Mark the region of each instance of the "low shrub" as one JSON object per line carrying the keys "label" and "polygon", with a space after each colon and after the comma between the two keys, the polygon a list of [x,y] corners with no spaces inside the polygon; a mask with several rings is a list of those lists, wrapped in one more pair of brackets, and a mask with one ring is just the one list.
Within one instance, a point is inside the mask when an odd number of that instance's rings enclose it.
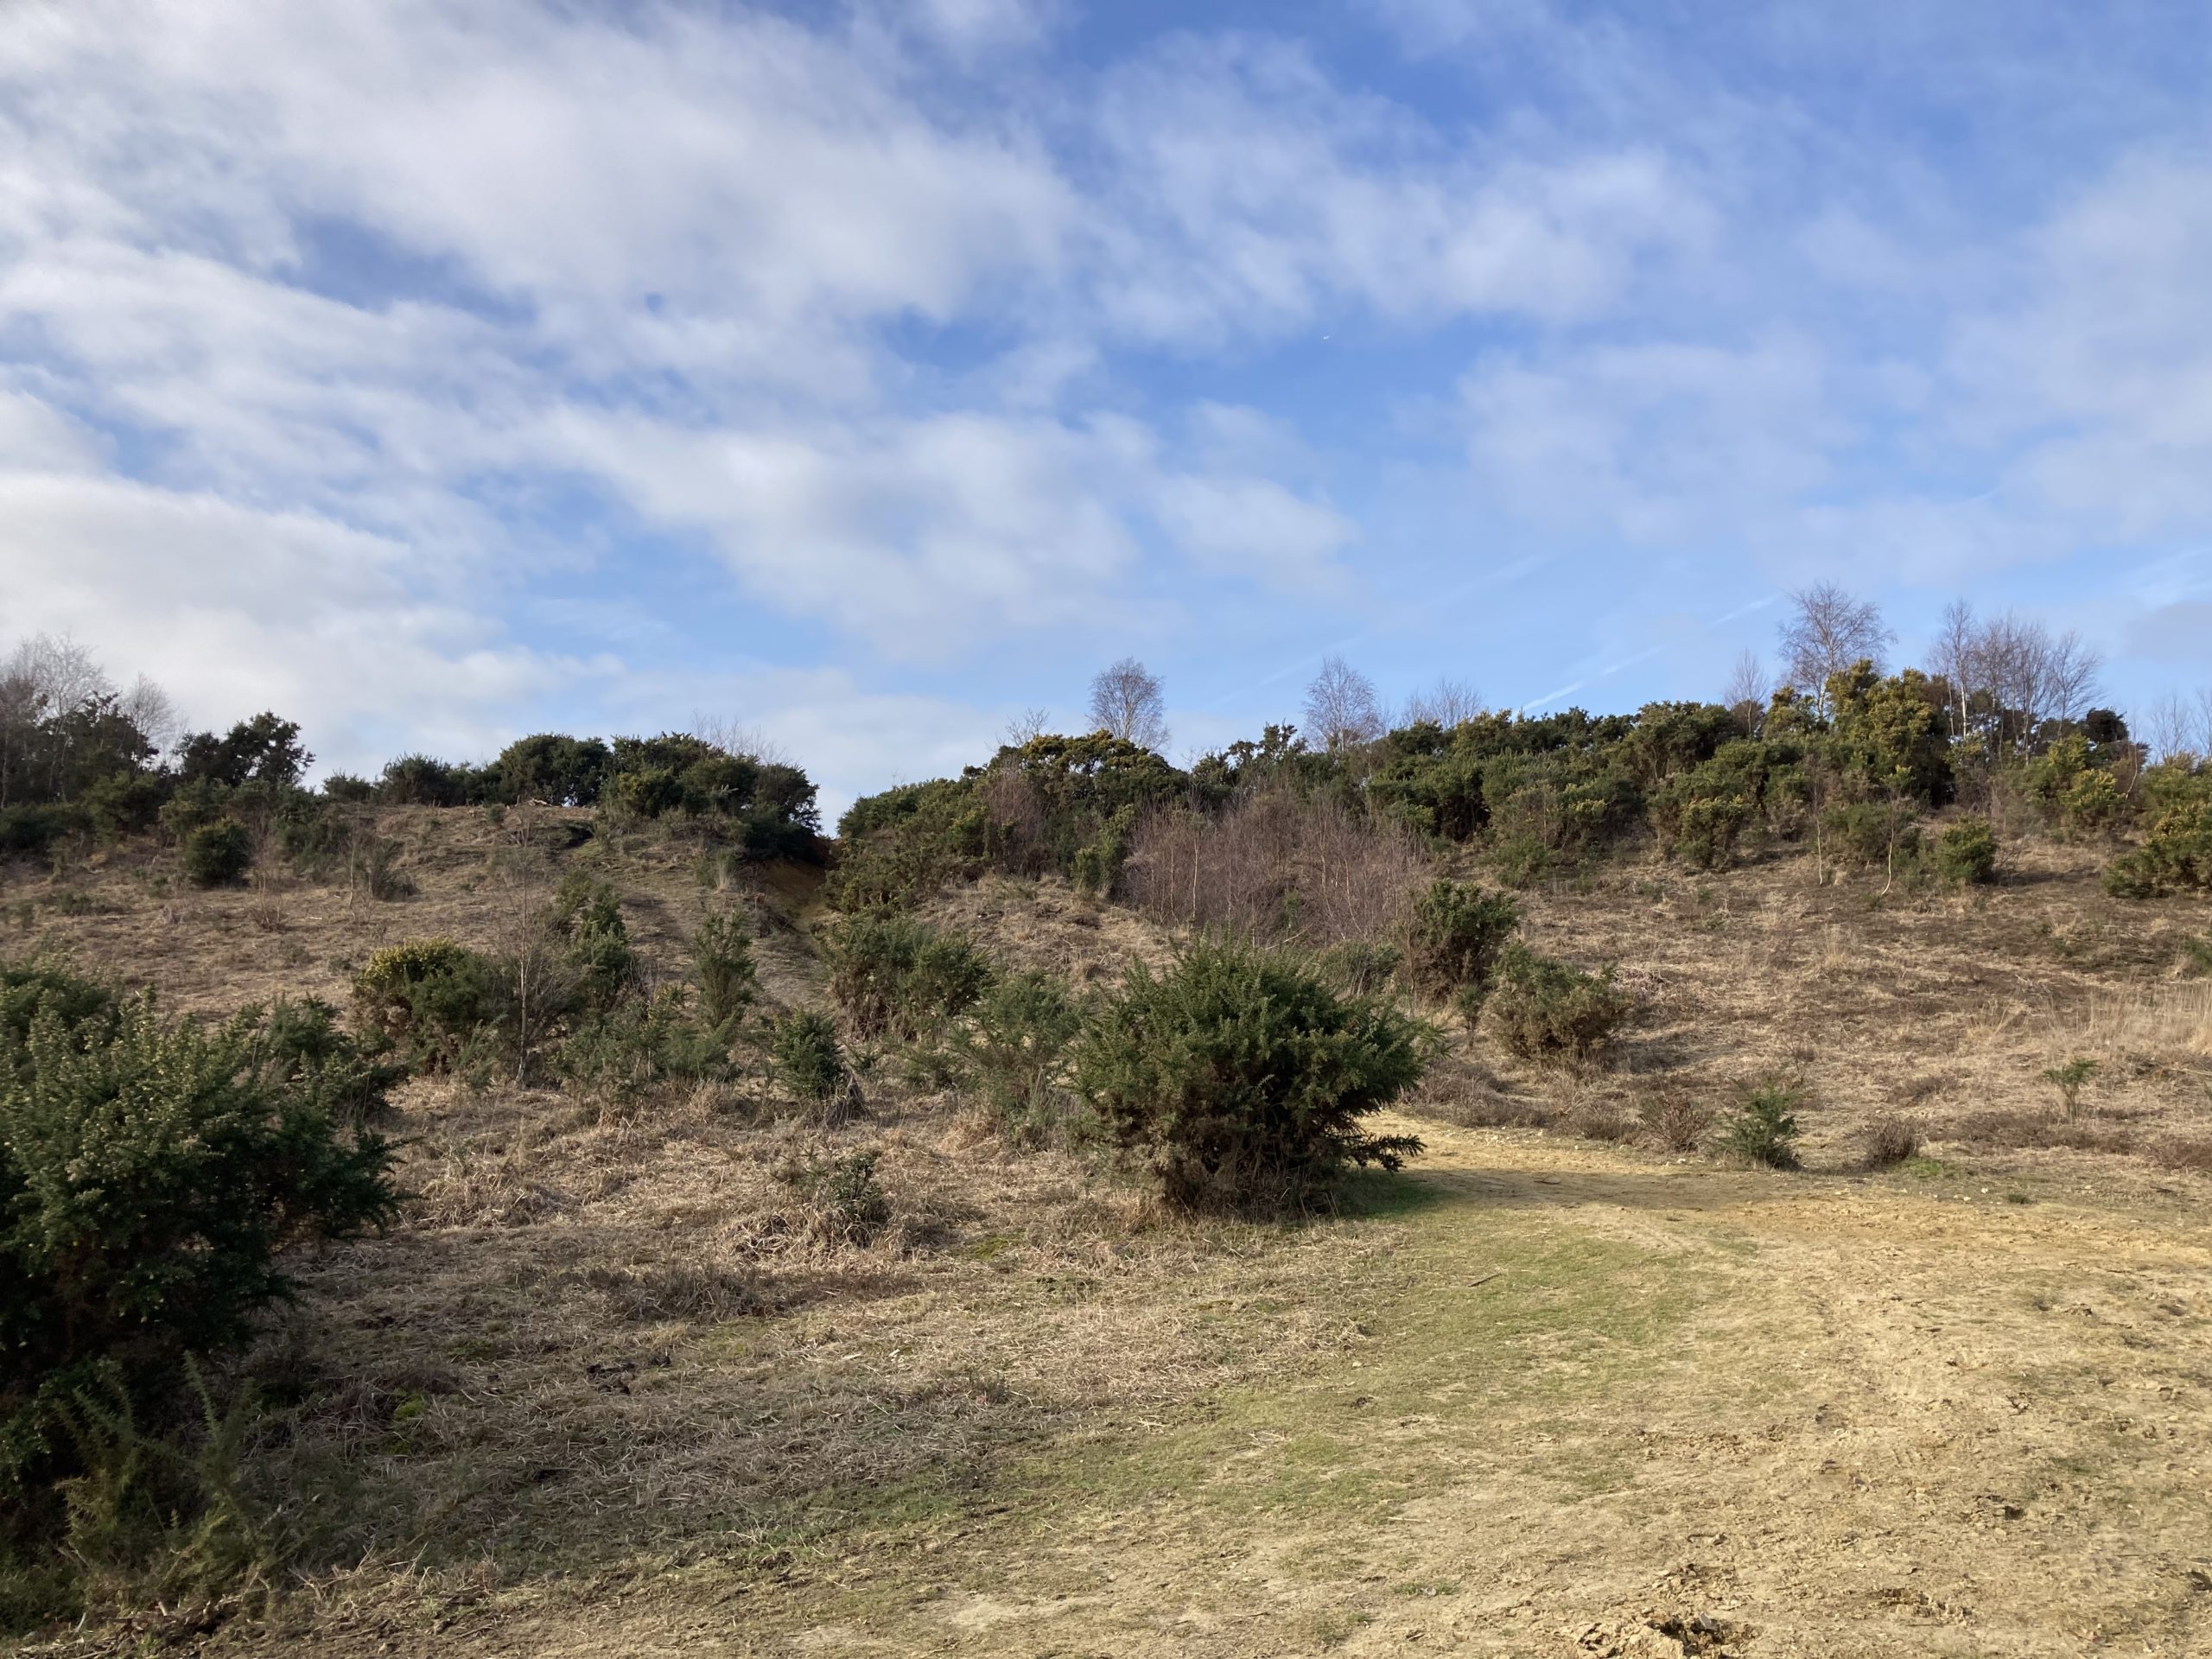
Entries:
{"label": "low shrub", "polygon": [[825,1247],[864,1246],[873,1242],[891,1219],[891,1205],[877,1175],[880,1153],[868,1148],[835,1158],[811,1157],[779,1173],[808,1204],[804,1230],[811,1242]]}
{"label": "low shrub", "polygon": [[74,804],[29,804],[0,810],[0,855],[15,855],[35,857],[43,855],[57,843],[92,831],[91,820],[86,810]]}
{"label": "low shrub", "polygon": [[978,1094],[1002,1135],[1020,1144],[1046,1140],[1067,1119],[1069,1064],[1083,1017],[1064,980],[1039,970],[1012,975],[994,983],[979,998],[969,1018],[953,1034],[953,1051],[963,1082]]}
{"label": "low shrub", "polygon": [[1905,809],[1879,802],[1858,802],[1833,805],[1821,813],[1821,823],[1832,852],[1862,867],[1909,867],[1918,860],[1921,848],[1921,830]]}
{"label": "low shrub", "polygon": [[620,905],[619,894],[611,884],[594,878],[587,870],[574,869],[563,878],[544,917],[546,926],[566,942],[569,963],[581,975],[584,993],[593,1006],[602,1010],[613,1007],[636,982],[639,971]]}
{"label": "low shrub", "polygon": [[2144,898],[2174,890],[2212,890],[2212,799],[2186,799],[2165,810],[2153,821],[2139,848],[2114,860],[2106,870],[2103,881],[2108,891],[2123,897]]}
{"label": "low shrub", "polygon": [[1646,1135],[1660,1149],[1677,1153],[1691,1153],[1697,1148],[1712,1123],[1713,1113],[1688,1093],[1669,1090],[1647,1101],[1639,1108],[1638,1119]]}
{"label": "low shrub", "polygon": [[1604,1046],[1634,1013],[1634,1001],[1614,984],[1610,967],[1593,975],[1516,945],[1503,957],[1486,1011],[1487,1030],[1509,1052],[1529,1060],[1586,1059]]}
{"label": "low shrub", "polygon": [[909,1041],[973,1006],[993,977],[988,962],[966,938],[942,932],[911,917],[890,912],[873,912],[852,918],[841,926],[832,946],[831,991],[861,1038],[889,1034]]}
{"label": "low shrub", "polygon": [[1353,995],[1373,995],[1384,990],[1404,962],[1404,953],[1395,947],[1366,941],[1351,941],[1320,953],[1317,965]]}
{"label": "low shrub", "polygon": [[501,1040],[514,1015],[514,988],[505,969],[492,958],[446,938],[407,940],[376,951],[355,977],[353,988],[354,1018],[362,1029],[391,1045],[412,1065],[435,1071],[454,1070]]}
{"label": "low shrub", "polygon": [[2059,1091],[2064,1116],[2070,1120],[2078,1116],[2082,1092],[2098,1069],[2096,1063],[2086,1058],[2076,1057],[2060,1065],[2049,1068],[2041,1073],[2042,1080],[2052,1085]]}
{"label": "low shrub", "polygon": [[1478,887],[1439,879],[1417,900],[1409,931],[1407,967],[1414,988],[1439,1001],[1471,993],[1477,1003],[1487,991],[1492,975],[1519,922],[1516,902],[1503,894],[1486,894]]}
{"label": "low shrub", "polygon": [[825,1014],[811,1010],[796,1010],[778,1023],[771,1042],[771,1058],[778,1080],[800,1103],[820,1108],[827,1119],[838,1119],[858,1108],[858,1088],[846,1064],[834,1020]]}
{"label": "low shrub", "polygon": [[1859,1135],[1860,1166],[1869,1170],[1886,1169],[1908,1161],[1920,1154],[1922,1141],[1919,1128],[1911,1119],[1885,1113],[1871,1120]]}
{"label": "low shrub", "polygon": [[[83,1473],[99,1426],[174,1406],[187,1354],[232,1348],[248,1337],[260,1312],[291,1293],[279,1257],[302,1240],[350,1236],[386,1221],[396,1206],[389,1146],[360,1123],[381,1100],[381,1083],[319,1008],[248,1009],[216,1028],[162,1015],[150,995],[127,999],[50,963],[0,969],[0,1541],[20,1559],[50,1550],[65,1516],[60,1484]],[[105,1478],[131,1480],[130,1466],[110,1464]],[[100,1494],[78,1487],[69,1508]]]}
{"label": "low shrub", "polygon": [[1956,885],[1984,884],[1994,880],[1999,852],[1995,834],[1986,818],[1968,816],[1944,828],[1936,842],[1935,862],[1938,873],[1944,880]]}
{"label": "low shrub", "polygon": [[1718,1142],[1723,1151],[1751,1165],[1774,1169],[1795,1169],[1800,1166],[1796,1144],[1802,1132],[1792,1110],[1803,1101],[1803,1090],[1796,1086],[1776,1082],[1753,1088],[1746,1095],[1732,1120],[1724,1128]]}
{"label": "low shrub", "polygon": [[1210,941],[1191,947],[1161,974],[1138,962],[1087,1024],[1077,1058],[1076,1084],[1120,1147],[1146,1158],[1167,1203],[1183,1210],[1300,1205],[1326,1195],[1349,1166],[1373,1164],[1393,1170],[1420,1147],[1414,1137],[1371,1135],[1361,1121],[1397,1098],[1422,1075],[1430,1032],[1379,999],[1342,996],[1308,966],[1239,944]]}
{"label": "low shrub", "polygon": [[205,888],[234,884],[242,880],[252,863],[252,842],[247,829],[235,819],[226,817],[194,828],[187,835],[182,844],[181,862],[186,877],[194,885]]}
{"label": "low shrub", "polygon": [[711,912],[702,919],[691,938],[692,979],[698,994],[700,1019],[710,1028],[720,1032],[735,1027],[757,997],[759,988],[749,930],[740,910],[730,908]]}
{"label": "low shrub", "polygon": [[555,1065],[562,1076],[582,1093],[611,1108],[628,1107],[670,1081],[696,1082],[724,1070],[728,1050],[716,1031],[691,1018],[680,988],[670,986],[649,999],[628,999],[582,1020],[562,1045]]}

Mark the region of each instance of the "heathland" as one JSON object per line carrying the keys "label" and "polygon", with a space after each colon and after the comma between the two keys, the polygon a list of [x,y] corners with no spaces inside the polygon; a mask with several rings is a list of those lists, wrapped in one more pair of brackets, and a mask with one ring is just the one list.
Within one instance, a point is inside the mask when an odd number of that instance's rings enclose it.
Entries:
{"label": "heathland", "polygon": [[272,716],[84,766],[144,718],[111,696],[58,751],[53,705],[10,730],[0,1052],[8,1191],[5,1610],[26,1650],[371,1654],[1055,1653],[2190,1654],[2212,1642],[2212,772],[2194,749],[2139,741],[2111,710],[2031,710],[1953,678],[1851,665],[1768,698],[1536,718],[1454,708],[1370,723],[1352,700],[1181,767],[1144,731],[1020,734],[963,776],[864,798],[826,836],[802,767],[728,735],[528,740],[483,767],[410,759],[310,789],[298,731]]}

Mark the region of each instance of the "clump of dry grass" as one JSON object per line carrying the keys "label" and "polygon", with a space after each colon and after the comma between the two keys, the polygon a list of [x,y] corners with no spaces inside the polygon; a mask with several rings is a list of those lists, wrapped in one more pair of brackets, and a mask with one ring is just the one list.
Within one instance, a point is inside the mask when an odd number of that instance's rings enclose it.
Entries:
{"label": "clump of dry grass", "polygon": [[2212,1138],[2201,1137],[2173,1137],[2156,1144],[2149,1150],[2152,1160],[2164,1168],[2212,1173]]}
{"label": "clump of dry grass", "polygon": [[631,1323],[679,1322],[700,1324],[766,1316],[784,1305],[770,1294],[755,1275],[702,1263],[679,1262],[642,1269],[597,1265],[586,1270],[585,1281],[601,1294],[611,1315]]}
{"label": "clump of dry grass", "polygon": [[1713,1111],[1684,1090],[1667,1088],[1648,1100],[1638,1109],[1640,1125],[1648,1139],[1661,1149],[1681,1154],[1695,1151],[1713,1123]]}
{"label": "clump of dry grass", "polygon": [[1969,1144],[2015,1149],[2064,1149],[2124,1154],[2136,1149],[2139,1137],[2126,1125],[2090,1119],[2066,1119],[2044,1112],[1998,1109],[1973,1113],[1957,1122],[1954,1131],[1959,1140]]}
{"label": "clump of dry grass", "polygon": [[1895,1114],[1882,1114],[1870,1120],[1859,1134],[1859,1159],[1861,1167],[1870,1170],[1885,1169],[1907,1161],[1918,1154],[1922,1145],[1921,1129],[1915,1120]]}

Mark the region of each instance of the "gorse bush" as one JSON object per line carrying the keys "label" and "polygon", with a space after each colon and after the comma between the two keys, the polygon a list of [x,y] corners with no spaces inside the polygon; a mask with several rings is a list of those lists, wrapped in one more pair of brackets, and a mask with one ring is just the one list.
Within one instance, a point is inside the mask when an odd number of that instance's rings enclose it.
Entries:
{"label": "gorse bush", "polygon": [[1996,837],[1987,819],[1968,816],[1946,827],[1936,841],[1935,856],[1936,870],[1947,880],[1958,885],[1983,884],[1994,880],[1999,851]]}
{"label": "gorse bush", "polygon": [[831,949],[831,993],[863,1039],[888,1034],[910,1041],[972,1007],[992,980],[988,962],[966,938],[940,931],[911,917],[880,912],[851,918],[838,931]]}
{"label": "gorse bush", "polygon": [[692,979],[698,994],[700,1019],[710,1028],[721,1032],[736,1026],[757,997],[759,989],[750,934],[741,912],[732,908],[711,912],[702,919],[691,939]]}
{"label": "gorse bush", "polygon": [[1019,1143],[1032,1143],[1048,1138],[1066,1120],[1068,1070],[1084,1019],[1064,980],[1039,970],[1011,975],[993,983],[980,995],[967,1020],[955,1030],[951,1046],[963,1080],[976,1093],[1002,1134]]}
{"label": "gorse bush", "polygon": [[1379,999],[1343,996],[1307,965],[1241,944],[1208,941],[1191,947],[1161,974],[1137,963],[1090,1021],[1078,1052],[1075,1082],[1116,1143],[1146,1160],[1168,1203],[1179,1208],[1238,1208],[1300,1204],[1325,1195],[1350,1166],[1376,1164],[1393,1170],[1420,1147],[1414,1137],[1370,1135],[1362,1122],[1409,1089],[1423,1072],[1429,1031]]}
{"label": "gorse bush", "polygon": [[435,1071],[454,1069],[504,1041],[514,1015],[514,984],[505,969],[493,959],[445,938],[410,940],[377,950],[353,979],[353,1014],[359,1026],[392,1046],[410,1065]]}
{"label": "gorse bush", "polygon": [[613,1108],[631,1106],[666,1082],[696,1082],[726,1071],[729,1051],[719,1033],[692,1018],[681,988],[670,985],[650,998],[629,998],[582,1020],[560,1046],[555,1064],[562,1077],[582,1093]]}
{"label": "gorse bush", "polygon": [[812,1010],[794,1010],[778,1022],[771,1042],[771,1057],[778,1079],[794,1098],[804,1104],[832,1107],[850,1081],[834,1021],[826,1014]]}
{"label": "gorse bush", "polygon": [[1773,1082],[1751,1090],[1723,1130],[1718,1143],[1724,1151],[1754,1166],[1779,1169],[1796,1169],[1799,1163],[1796,1145],[1801,1132],[1792,1111],[1803,1101],[1803,1090],[1793,1085]]}
{"label": "gorse bush", "polygon": [[1415,988],[1439,1000],[1471,993],[1474,1003],[1487,991],[1491,976],[1519,922],[1518,909],[1513,900],[1501,894],[1485,894],[1478,887],[1439,879],[1417,900],[1409,932],[1406,967]]}
{"label": "gorse bush", "polygon": [[812,1156],[783,1172],[783,1179],[809,1202],[804,1230],[812,1243],[825,1246],[863,1246],[874,1241],[891,1219],[891,1205],[876,1174],[881,1154],[871,1148],[834,1158]]}
{"label": "gorse bush", "polygon": [[1634,1012],[1633,999],[1614,984],[1611,968],[1593,975],[1516,945],[1503,954],[1485,1013],[1487,1030],[1509,1052],[1529,1060],[1585,1059],[1603,1047]]}
{"label": "gorse bush", "polygon": [[48,1535],[57,1512],[56,1484],[80,1471],[70,1423],[94,1408],[151,1406],[168,1400],[185,1355],[232,1347],[251,1332],[257,1314],[290,1291],[278,1259],[286,1247],[308,1238],[347,1236],[387,1220],[396,1205],[388,1146],[361,1122],[375,1113],[387,1077],[315,1007],[246,1011],[215,1029],[162,1017],[149,997],[127,998],[48,964],[0,969],[0,1530],[20,1551]]}
{"label": "gorse bush", "polygon": [[252,862],[252,842],[245,826],[226,817],[194,828],[185,836],[181,858],[186,876],[195,887],[208,887],[234,884],[244,877]]}
{"label": "gorse bush", "polygon": [[639,972],[615,888],[586,871],[575,868],[563,878],[545,914],[545,923],[556,935],[566,941],[569,962],[579,973],[586,995],[593,1006],[602,1009],[610,1007],[636,983]]}
{"label": "gorse bush", "polygon": [[2140,898],[2177,890],[2212,891],[2212,798],[2184,800],[2162,811],[2152,823],[2139,849],[2115,860],[2104,874],[2107,888],[2121,896]]}

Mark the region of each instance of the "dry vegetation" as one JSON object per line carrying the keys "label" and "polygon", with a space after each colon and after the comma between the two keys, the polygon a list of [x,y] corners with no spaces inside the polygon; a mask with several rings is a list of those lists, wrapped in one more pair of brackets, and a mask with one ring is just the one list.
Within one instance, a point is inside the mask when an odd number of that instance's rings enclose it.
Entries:
{"label": "dry vegetation", "polygon": [[[258,1450],[255,1478],[313,1563],[266,1620],[173,1608],[54,1644],[72,1652],[167,1639],[213,1650],[346,1654],[823,1652],[1864,1654],[2200,1652],[2212,1637],[2212,1450],[2203,1434],[2211,1363],[2212,981],[2186,975],[2204,904],[2107,898],[2088,855],[2022,844],[1993,889],[1882,896],[1876,877],[1815,887],[1808,860],[1694,877],[1665,863],[1618,866],[1525,899],[1523,932],[1544,952],[1618,969],[1642,1017],[1592,1065],[1539,1069],[1457,1043],[1414,1108],[1431,1152],[1402,1179],[1364,1183],[1341,1216],[1292,1226],[1173,1220],[1082,1149],[1007,1152],[956,1098],[912,1090],[887,1056],[861,1056],[869,1114],[831,1133],[795,1119],[753,1078],[613,1114],[552,1091],[416,1081],[402,1094],[408,1215],[391,1233],[315,1260],[302,1304],[247,1361],[273,1400],[305,1402]],[[434,932],[492,947],[518,912],[481,813],[415,808],[381,816],[411,897],[378,901],[359,884],[189,892],[150,853],[118,852],[56,875],[16,868],[3,892],[13,945],[53,938],[199,1012],[303,991],[342,1001],[349,975],[379,944]],[[1162,927],[1058,882],[986,877],[932,906],[1007,963],[1095,983],[1172,948]],[[613,883],[647,969],[672,976],[720,866],[657,834],[566,850]],[[1690,1149],[1750,1083],[1780,1075],[1802,1085],[1806,1175],[1732,1171]],[[821,998],[814,880],[789,871],[750,891],[765,992],[786,1007]],[[805,1175],[868,1151],[888,1210],[849,1226]],[[2072,1116],[2044,1072],[2078,1058],[2095,1063]]]}

